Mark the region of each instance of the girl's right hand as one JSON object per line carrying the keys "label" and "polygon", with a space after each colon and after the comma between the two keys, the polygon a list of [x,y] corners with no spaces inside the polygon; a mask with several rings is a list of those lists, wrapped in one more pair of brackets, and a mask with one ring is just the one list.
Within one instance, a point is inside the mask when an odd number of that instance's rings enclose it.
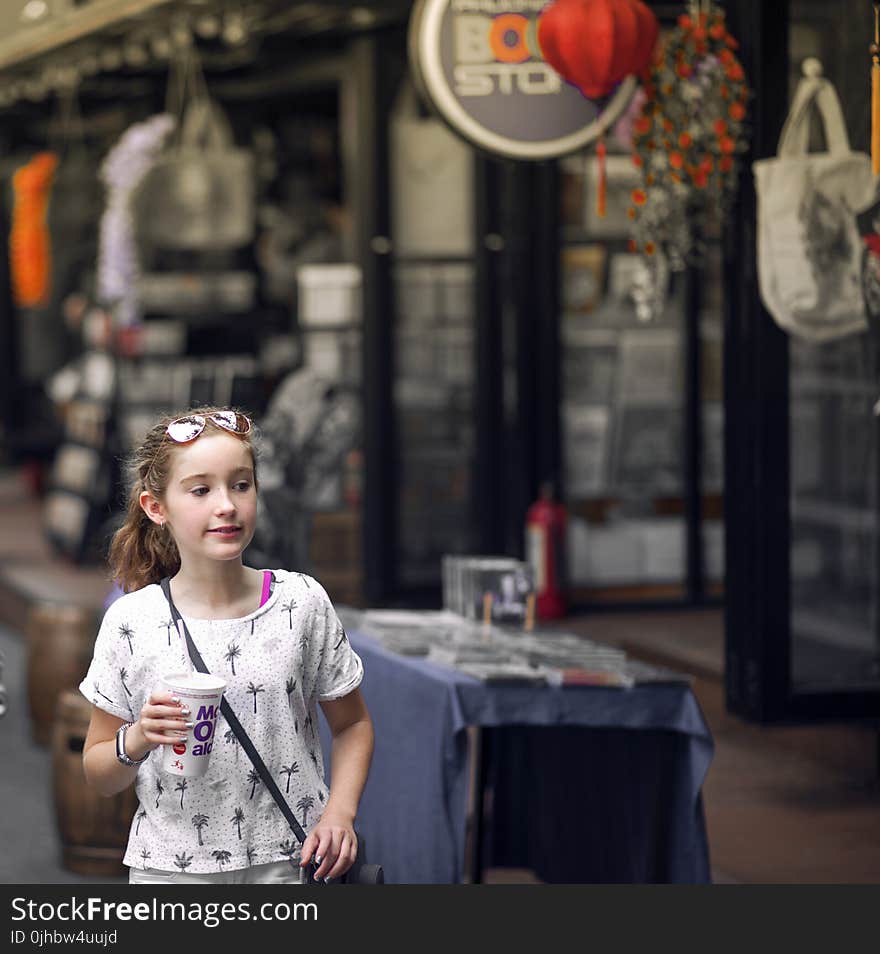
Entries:
{"label": "girl's right hand", "polygon": [[135,759],[163,745],[169,745],[186,740],[188,732],[193,726],[193,722],[189,721],[190,711],[180,700],[167,690],[154,690],[144,705],[137,721],[131,726],[126,734],[126,748],[129,756]]}

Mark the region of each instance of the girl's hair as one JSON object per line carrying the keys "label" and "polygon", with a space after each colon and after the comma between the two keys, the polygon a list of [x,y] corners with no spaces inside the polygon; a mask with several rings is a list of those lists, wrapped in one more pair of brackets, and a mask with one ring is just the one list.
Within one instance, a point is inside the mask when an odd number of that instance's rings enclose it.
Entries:
{"label": "girl's hair", "polygon": [[[205,415],[207,428],[222,434],[231,433],[213,422],[208,415],[231,409],[215,407],[198,407],[187,411],[163,416],[150,428],[140,446],[131,453],[126,461],[129,488],[124,523],[114,534],[110,544],[108,559],[111,576],[125,592],[130,592],[175,574],[181,565],[178,549],[169,529],[151,521],[140,505],[140,493],[147,491],[158,500],[165,499],[175,448],[183,446],[166,437],[166,428],[175,419],[194,414]],[[256,431],[253,423],[250,432],[239,438],[249,449],[254,463],[255,485],[257,460]]]}

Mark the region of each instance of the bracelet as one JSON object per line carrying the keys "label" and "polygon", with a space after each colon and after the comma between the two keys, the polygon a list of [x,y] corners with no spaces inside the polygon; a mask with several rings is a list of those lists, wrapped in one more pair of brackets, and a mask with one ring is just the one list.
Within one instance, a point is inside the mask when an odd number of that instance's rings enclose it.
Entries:
{"label": "bracelet", "polygon": [[127,731],[134,723],[132,722],[126,722],[121,725],[117,731],[116,736],[116,757],[119,762],[127,766],[132,767],[142,764],[149,756],[149,751],[141,758],[137,760],[130,759],[125,750],[125,735]]}

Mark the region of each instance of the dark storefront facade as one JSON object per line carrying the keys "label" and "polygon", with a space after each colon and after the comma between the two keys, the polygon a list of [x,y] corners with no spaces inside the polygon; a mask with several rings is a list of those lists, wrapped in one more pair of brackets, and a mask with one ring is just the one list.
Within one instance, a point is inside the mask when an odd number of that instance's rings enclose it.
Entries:
{"label": "dark storefront facade", "polygon": [[[639,310],[636,255],[629,251],[626,209],[633,182],[629,146],[608,135],[608,214],[595,214],[596,162],[593,144],[559,159],[515,160],[472,147],[432,114],[415,89],[408,50],[409,3],[281,5],[236,46],[230,5],[217,4],[222,42],[189,10],[210,89],[228,112],[238,143],[275,143],[260,154],[268,169],[259,201],[283,217],[339,215],[332,251],[288,243],[273,271],[257,254],[239,253],[220,267],[259,276],[263,288],[285,268],[319,267],[274,293],[260,292],[252,309],[216,320],[156,312],[145,321],[182,321],[187,345],[177,358],[195,378],[209,362],[226,361],[229,396],[263,414],[291,366],[319,368],[357,407],[359,436],[335,462],[345,480],[312,510],[311,565],[346,600],[372,606],[439,606],[441,557],[447,553],[523,555],[526,511],[548,481],[567,507],[571,610],[725,606],[728,704],[734,712],[756,721],[877,716],[876,461],[869,335],[806,347],[777,328],[759,301],[756,271],[756,204],[749,160],[773,155],[802,58],[818,55],[841,93],[854,150],[866,146],[869,21],[857,29],[854,3],[740,1],[724,5],[751,88],[751,152],[743,164],[740,198],[724,234],[709,237],[704,265],[671,274],[662,311],[646,322]],[[22,90],[6,104],[8,144],[39,146],[53,98],[27,86],[64,52],[98,59],[98,70],[81,80],[79,102],[95,150],[116,131],[163,108],[167,67],[156,57],[154,36],[174,28],[168,4],[143,2],[118,18],[96,0],[56,13],[66,33],[31,33],[33,54],[4,61]],[[8,441],[21,461],[53,449],[32,446],[39,419],[21,408],[59,361],[25,374],[20,360],[5,375]],[[132,421],[167,401],[161,357],[130,361],[125,406]],[[332,320],[310,304],[309,292],[336,280],[360,302]],[[651,4],[666,29],[675,24],[681,5]],[[294,342],[290,363],[269,363],[290,339]],[[136,65],[131,38],[150,53],[149,65]],[[284,231],[265,228],[263,250]],[[74,12],[91,30],[77,32]],[[107,51],[123,56],[115,70]]]}

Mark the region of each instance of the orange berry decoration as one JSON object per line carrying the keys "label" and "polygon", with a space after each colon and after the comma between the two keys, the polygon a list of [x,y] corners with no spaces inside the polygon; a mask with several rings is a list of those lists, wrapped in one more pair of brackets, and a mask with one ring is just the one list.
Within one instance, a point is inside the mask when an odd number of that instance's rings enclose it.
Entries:
{"label": "orange berry decoration", "polygon": [[671,269],[676,270],[698,261],[703,243],[700,236],[717,228],[727,213],[738,180],[736,156],[746,149],[748,91],[743,68],[734,52],[739,46],[727,31],[725,14],[714,0],[709,0],[706,10],[678,16],[677,26],[668,32],[643,87],[644,99],[633,127],[633,162],[642,182],[632,190],[628,214],[633,241],[630,247],[643,255],[666,255]]}

